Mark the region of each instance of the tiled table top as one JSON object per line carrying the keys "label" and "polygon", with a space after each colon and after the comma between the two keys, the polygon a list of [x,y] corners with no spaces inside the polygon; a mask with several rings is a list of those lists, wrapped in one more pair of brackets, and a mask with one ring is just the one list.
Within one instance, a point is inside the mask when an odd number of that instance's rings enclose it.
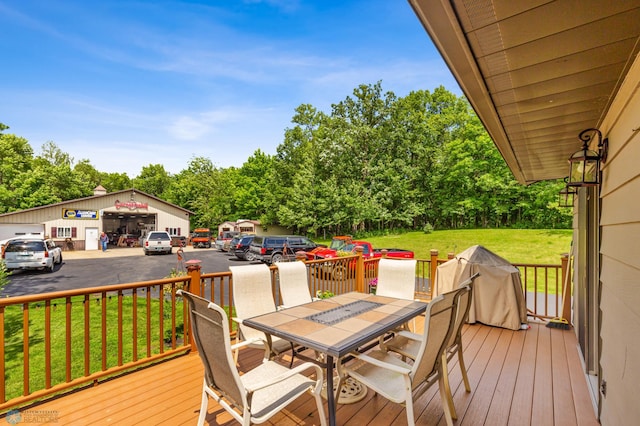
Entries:
{"label": "tiled table top", "polygon": [[[391,298],[356,292],[352,292],[252,318],[242,321],[246,325],[317,351],[336,357],[342,357],[366,343],[418,315],[424,312],[427,305],[423,302]],[[325,316],[317,314],[339,308]],[[336,318],[342,315],[346,316],[343,321]],[[354,315],[354,309],[360,309],[361,312]],[[370,304],[358,301],[374,302]]]}

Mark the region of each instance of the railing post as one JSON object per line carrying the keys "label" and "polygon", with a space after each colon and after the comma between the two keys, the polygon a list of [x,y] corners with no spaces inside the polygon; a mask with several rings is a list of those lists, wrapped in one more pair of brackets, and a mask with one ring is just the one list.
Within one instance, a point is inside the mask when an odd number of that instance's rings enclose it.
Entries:
{"label": "railing post", "polygon": [[196,295],[201,296],[200,292],[201,270],[201,261],[196,259],[186,261],[187,272],[190,278],[189,292]]}
{"label": "railing post", "polygon": [[449,252],[447,255],[447,259],[450,260],[454,258],[455,257],[455,253],[453,252]]}
{"label": "railing post", "polygon": [[355,278],[356,282],[356,291],[360,292],[365,293],[364,274],[364,263],[363,250],[364,250],[362,246],[356,246],[355,250],[357,255],[356,262],[356,274]]}
{"label": "railing post", "polygon": [[[196,259],[186,261],[187,272],[190,277],[189,290],[190,293],[200,296],[201,265],[201,261]],[[193,335],[189,328],[189,343],[191,347],[191,352],[197,352],[197,347]]]}
{"label": "railing post", "polygon": [[382,258],[386,258],[388,254],[388,250],[386,249],[382,249],[381,252]]}
{"label": "railing post", "polygon": [[430,295],[432,299],[434,296],[434,288],[436,277],[438,262],[438,255],[439,253],[437,249],[430,249],[430,274],[429,279]]}
{"label": "railing post", "polygon": [[562,306],[561,317],[571,323],[571,278],[569,268],[569,254],[564,252],[561,256],[561,272],[562,276],[561,281],[563,283],[562,302]]}
{"label": "railing post", "polygon": [[306,252],[302,251],[297,251],[295,255],[297,261],[306,261]]}

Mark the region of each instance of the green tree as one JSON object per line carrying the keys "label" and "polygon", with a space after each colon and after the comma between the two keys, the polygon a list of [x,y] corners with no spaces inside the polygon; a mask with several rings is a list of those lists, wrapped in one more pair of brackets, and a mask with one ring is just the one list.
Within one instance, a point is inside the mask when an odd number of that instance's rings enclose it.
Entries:
{"label": "green tree", "polygon": [[133,184],[135,188],[157,197],[162,198],[165,191],[169,186],[171,182],[171,177],[162,164],[151,164],[142,168],[140,175],[133,179]]}

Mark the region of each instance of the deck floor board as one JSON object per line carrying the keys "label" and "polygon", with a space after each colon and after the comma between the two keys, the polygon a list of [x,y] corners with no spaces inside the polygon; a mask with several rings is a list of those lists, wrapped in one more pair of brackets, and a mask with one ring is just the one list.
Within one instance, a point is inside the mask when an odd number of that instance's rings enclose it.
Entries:
{"label": "deck floor board", "polygon": [[[512,331],[478,324],[465,326],[463,337],[464,355],[472,388],[470,393],[465,392],[456,356],[449,363],[452,391],[458,415],[455,425],[598,425],[577,350],[577,342],[573,331],[546,328],[543,324],[532,323],[530,330]],[[160,363],[88,388],[26,407],[21,410],[50,410],[58,413],[58,424],[104,424],[135,425],[142,424],[193,425],[198,419],[203,370],[198,354],[193,353]],[[338,405],[337,424],[370,425],[406,424],[406,411],[402,406],[390,402],[369,390],[366,398],[356,404]],[[273,425],[319,425],[312,396],[305,395],[267,423]],[[445,424],[437,385],[415,400],[416,425]],[[206,420],[208,424],[236,425],[235,420],[210,399]],[[243,349],[240,354],[239,369],[245,371],[262,362],[263,350]]]}

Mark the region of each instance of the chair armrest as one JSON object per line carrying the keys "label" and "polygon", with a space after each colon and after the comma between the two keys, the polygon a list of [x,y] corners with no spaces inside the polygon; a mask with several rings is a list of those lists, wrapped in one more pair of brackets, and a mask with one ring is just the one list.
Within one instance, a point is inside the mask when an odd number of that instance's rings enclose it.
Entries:
{"label": "chair armrest", "polygon": [[398,335],[412,340],[414,340],[418,341],[422,340],[423,336],[423,335],[415,333],[408,331],[402,330],[395,333]]}
{"label": "chair armrest", "polygon": [[[411,371],[410,367],[407,363],[407,367],[400,366],[395,364],[388,363],[377,359],[368,355],[356,352],[352,352],[350,355],[355,358],[359,359],[370,364],[396,372],[402,374],[408,375]],[[344,367],[348,370],[350,368]]]}
{"label": "chair armrest", "polygon": [[299,365],[294,368],[287,370],[287,372],[277,376],[261,382],[254,384],[249,387],[245,387],[246,390],[251,393],[264,388],[272,386],[300,373],[310,368],[315,370],[316,377],[316,381],[323,379],[323,373],[321,368],[317,365],[310,362],[306,362]]}
{"label": "chair armrest", "polygon": [[252,339],[248,340],[244,340],[238,343],[231,345],[231,349],[232,351],[252,344],[260,342],[260,343],[264,343],[264,340],[260,339]]}

